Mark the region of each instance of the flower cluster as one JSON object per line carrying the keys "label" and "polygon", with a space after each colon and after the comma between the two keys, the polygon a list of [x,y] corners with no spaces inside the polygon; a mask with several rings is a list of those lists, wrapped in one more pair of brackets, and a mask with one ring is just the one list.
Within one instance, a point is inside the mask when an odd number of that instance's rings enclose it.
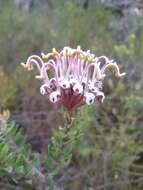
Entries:
{"label": "flower cluster", "polygon": [[40,91],[42,95],[47,95],[52,103],[57,103],[64,106],[69,110],[72,110],[85,104],[93,104],[99,101],[103,102],[104,98],[104,94],[102,91],[102,80],[106,77],[105,73],[108,68],[112,68],[115,72],[115,74],[118,78],[126,74],[124,73],[120,73],[118,66],[113,60],[109,60],[106,56],[97,57],[93,54],[91,54],[89,50],[85,51],[81,50],[79,45],[76,50],[69,47],[65,47],[60,53],[55,49],[50,53],[47,54],[41,53],[41,57],[34,55],[30,56],[25,64],[21,62],[22,66],[23,66],[29,70],[33,69],[33,65],[35,64],[40,74],[36,76],[37,79],[41,79],[43,82],[42,86],[40,87]]}

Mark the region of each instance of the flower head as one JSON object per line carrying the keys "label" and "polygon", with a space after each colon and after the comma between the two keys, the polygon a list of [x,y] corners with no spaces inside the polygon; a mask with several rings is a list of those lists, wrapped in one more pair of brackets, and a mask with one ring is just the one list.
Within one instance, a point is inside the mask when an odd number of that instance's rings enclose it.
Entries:
{"label": "flower head", "polygon": [[103,102],[105,97],[102,91],[102,80],[105,78],[106,74],[105,74],[108,68],[112,68],[115,73],[115,76],[120,77],[124,76],[126,73],[120,73],[117,63],[112,60],[109,60],[106,56],[96,57],[93,53],[92,55],[88,49],[88,51],[84,51],[80,49],[79,45],[76,50],[69,47],[65,47],[60,53],[55,49],[50,53],[47,54],[41,53],[41,57],[34,55],[30,56],[25,64],[23,62],[22,65],[29,70],[33,69],[33,65],[37,65],[36,66],[40,74],[35,77],[43,81],[43,85],[39,88],[42,95],[46,95],[52,103],[58,103],[66,107],[69,111],[86,104],[90,105],[95,103],[99,101]]}

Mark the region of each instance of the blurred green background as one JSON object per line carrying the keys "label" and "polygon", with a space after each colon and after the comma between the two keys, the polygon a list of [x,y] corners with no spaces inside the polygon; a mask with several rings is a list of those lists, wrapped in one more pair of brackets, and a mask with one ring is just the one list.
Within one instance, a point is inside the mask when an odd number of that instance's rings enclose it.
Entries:
{"label": "blurred green background", "polygon": [[69,46],[75,49],[79,44],[84,51],[90,49],[92,53],[98,56],[105,55],[116,60],[121,70],[127,73],[124,79],[119,80],[109,75],[104,82],[104,89],[106,98],[103,104],[89,107],[85,106],[83,111],[85,116],[78,116],[76,125],[81,127],[84,134],[76,145],[70,165],[68,170],[63,171],[63,177],[62,185],[63,189],[82,190],[86,189],[93,190],[143,190],[143,184],[143,96],[143,0],[0,0],[0,110],[9,109],[11,113],[11,119],[21,126],[26,134],[29,142],[33,145],[33,150],[42,154],[46,151],[46,147],[49,142],[53,130],[64,122],[60,113],[49,102],[47,98],[41,96],[39,90],[40,82],[34,78],[35,72],[27,72],[20,66],[20,62],[26,62],[28,56],[35,54],[40,55],[41,52],[49,53],[53,47],[60,51],[65,46]]}

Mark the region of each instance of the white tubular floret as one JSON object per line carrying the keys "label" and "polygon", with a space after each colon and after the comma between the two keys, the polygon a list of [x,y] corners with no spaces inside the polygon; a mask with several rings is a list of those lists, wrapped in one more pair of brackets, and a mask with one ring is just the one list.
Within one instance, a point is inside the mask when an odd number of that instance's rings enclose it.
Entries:
{"label": "white tubular floret", "polygon": [[49,96],[49,100],[53,103],[55,103],[59,100],[61,95],[60,91],[57,90],[57,91],[52,92]]}
{"label": "white tubular floret", "polygon": [[86,92],[84,95],[85,99],[85,103],[88,105],[90,105],[94,103],[95,101],[95,95],[92,93]]}
{"label": "white tubular floret", "polygon": [[33,68],[33,64],[35,64],[36,65],[38,70],[40,71],[41,68],[44,63],[43,61],[40,57],[36,55],[33,55],[29,57],[26,63],[21,63],[21,64],[23,67],[29,69],[27,70],[32,70]]}
{"label": "white tubular floret", "polygon": [[65,79],[59,82],[60,86],[64,89],[66,89],[70,88],[70,84],[68,80],[69,79]]}
{"label": "white tubular floret", "polygon": [[49,84],[43,84],[40,88],[40,93],[43,95],[45,95],[49,93],[50,89]]}
{"label": "white tubular floret", "polygon": [[[97,61],[99,65],[100,69],[104,68],[110,61],[108,57],[105,56],[101,56],[97,58]],[[104,59],[105,61],[103,64],[101,64],[103,63],[99,60]]]}
{"label": "white tubular floret", "polygon": [[96,93],[96,96],[97,100],[103,102],[105,98],[105,96],[103,92],[99,91]]}
{"label": "white tubular floret", "polygon": [[58,83],[57,69],[54,61],[52,60],[47,61],[49,62],[44,63],[41,69],[41,75],[37,77],[40,78],[41,78],[45,81],[49,81],[50,80],[48,75],[47,72],[48,70],[53,69],[54,75],[55,78]]}
{"label": "white tubular floret", "polygon": [[94,67],[94,68],[92,76],[92,81],[96,80],[94,79],[98,80],[102,80],[104,77],[105,76],[101,74],[101,71],[98,64],[97,63],[94,63],[90,65]]}
{"label": "white tubular floret", "polygon": [[77,93],[78,94],[82,94],[83,92],[83,87],[80,83],[76,83],[73,87],[73,91]]}
{"label": "white tubular floret", "polygon": [[96,86],[95,87],[93,83],[90,83],[89,86],[89,90],[93,93],[97,93],[99,90]]}

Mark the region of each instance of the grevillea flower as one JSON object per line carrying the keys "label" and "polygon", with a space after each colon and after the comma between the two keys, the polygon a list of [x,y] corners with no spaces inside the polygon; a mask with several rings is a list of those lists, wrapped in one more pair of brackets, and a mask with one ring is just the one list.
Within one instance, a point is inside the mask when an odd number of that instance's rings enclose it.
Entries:
{"label": "grevillea flower", "polygon": [[37,65],[36,66],[40,74],[35,77],[43,81],[43,85],[39,88],[42,95],[46,95],[52,103],[63,105],[65,107],[70,111],[85,104],[93,104],[99,101],[103,102],[104,98],[104,94],[102,90],[102,80],[105,78],[106,74],[105,74],[108,68],[112,68],[115,72],[115,76],[120,77],[124,76],[126,73],[120,73],[117,63],[112,60],[110,60],[105,56],[97,57],[89,51],[82,51],[79,45],[76,50],[69,47],[65,47],[60,53],[55,49],[50,53],[47,54],[41,53],[41,57],[34,55],[30,56],[25,64],[21,62],[22,66],[23,66],[29,70],[33,69],[33,65]]}

